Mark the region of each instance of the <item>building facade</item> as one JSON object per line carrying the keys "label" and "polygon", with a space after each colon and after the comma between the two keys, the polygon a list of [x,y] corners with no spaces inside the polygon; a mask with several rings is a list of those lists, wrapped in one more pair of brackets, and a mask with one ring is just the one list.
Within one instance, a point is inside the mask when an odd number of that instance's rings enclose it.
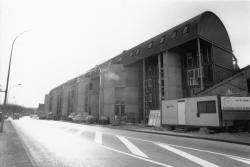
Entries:
{"label": "building facade", "polygon": [[[201,96],[205,95],[204,91],[230,77],[239,71],[237,64],[237,60],[232,52],[232,48],[228,34],[221,20],[213,12],[205,12],[197,16],[150,39],[128,50],[123,51],[121,54],[93,68],[79,77],[67,82],[52,90],[49,94],[49,107],[50,111],[58,115],[61,120],[72,112],[86,112],[98,118],[103,115],[108,116],[112,122],[118,116],[129,122],[147,122],[150,110],[161,110],[163,100],[179,99],[189,97]],[[247,90],[244,95],[248,95]]]}

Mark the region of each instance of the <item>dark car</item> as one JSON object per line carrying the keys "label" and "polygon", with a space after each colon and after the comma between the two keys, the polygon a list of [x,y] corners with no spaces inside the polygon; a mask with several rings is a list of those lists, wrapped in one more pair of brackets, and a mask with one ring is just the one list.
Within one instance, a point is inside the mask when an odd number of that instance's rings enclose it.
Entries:
{"label": "dark car", "polygon": [[18,113],[13,113],[13,119],[19,119],[20,118],[20,114]]}
{"label": "dark car", "polygon": [[96,118],[92,115],[88,115],[85,119],[85,121],[83,122],[91,124],[93,123],[96,123],[97,122],[97,118]]}
{"label": "dark car", "polygon": [[101,116],[99,119],[99,123],[102,124],[109,124],[110,122],[110,120],[108,116]]}
{"label": "dark car", "polygon": [[55,119],[55,115],[51,112],[50,111],[47,115],[47,119],[50,120],[54,120]]}
{"label": "dark car", "polygon": [[44,113],[39,113],[38,115],[39,119],[46,119],[46,114]]}

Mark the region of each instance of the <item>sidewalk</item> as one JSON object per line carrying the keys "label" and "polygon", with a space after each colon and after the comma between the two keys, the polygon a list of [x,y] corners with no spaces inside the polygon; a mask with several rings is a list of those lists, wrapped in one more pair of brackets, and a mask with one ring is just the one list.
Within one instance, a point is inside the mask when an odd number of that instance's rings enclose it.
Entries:
{"label": "sidewalk", "polygon": [[0,166],[3,167],[32,167],[32,164],[27,154],[21,141],[14,128],[9,120],[6,120],[4,126],[4,132],[2,133],[0,133]]}
{"label": "sidewalk", "polygon": [[132,125],[122,125],[118,126],[106,125],[103,126],[105,127],[130,131],[134,131],[138,132],[154,134],[161,135],[175,136],[182,137],[190,138],[199,139],[209,140],[226,142],[231,143],[246,145],[250,146],[250,133],[245,132],[233,133],[228,133],[224,132],[211,134],[207,133],[204,131],[181,132],[176,132],[168,130],[165,128],[155,127],[151,127],[139,125],[134,125],[130,124]]}

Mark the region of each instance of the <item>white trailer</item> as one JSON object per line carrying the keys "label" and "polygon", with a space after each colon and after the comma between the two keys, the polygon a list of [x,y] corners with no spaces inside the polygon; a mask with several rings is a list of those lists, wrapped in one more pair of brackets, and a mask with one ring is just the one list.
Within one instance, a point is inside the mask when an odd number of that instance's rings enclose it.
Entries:
{"label": "white trailer", "polygon": [[211,127],[218,127],[233,126],[236,121],[244,121],[249,122],[250,118],[250,97],[236,97],[214,96],[207,96],[203,97],[198,97],[169,100],[162,101],[162,125],[181,125],[190,126]]}

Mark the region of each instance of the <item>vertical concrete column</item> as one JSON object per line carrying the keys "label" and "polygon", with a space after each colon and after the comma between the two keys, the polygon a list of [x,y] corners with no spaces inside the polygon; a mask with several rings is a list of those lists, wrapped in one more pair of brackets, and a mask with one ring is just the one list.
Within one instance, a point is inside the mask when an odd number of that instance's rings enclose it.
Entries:
{"label": "vertical concrete column", "polygon": [[[161,119],[162,117],[162,102],[161,87],[161,58],[162,54],[159,54],[158,57],[158,65],[157,63],[158,69],[158,84],[159,98],[159,107],[161,115]],[[160,127],[162,124],[162,118],[160,121]]]}
{"label": "vertical concrete column", "polygon": [[98,113],[98,120],[99,120],[101,115],[102,109],[101,105],[102,95],[103,94],[102,89],[102,73],[100,65],[99,67],[98,65],[99,69],[99,99],[98,108],[99,106]]}
{"label": "vertical concrete column", "polygon": [[164,71],[164,77],[165,87],[164,85],[165,91],[165,100],[169,100],[174,99],[183,98],[182,76],[182,70],[181,55],[175,52],[172,52],[168,51],[164,53],[163,61]]}
{"label": "vertical concrete column", "polygon": [[75,105],[74,103],[75,109],[74,110],[75,112],[79,112],[78,108],[79,104],[79,97],[80,99],[79,94],[79,81],[80,83],[79,78],[77,78],[74,86],[75,86],[74,90],[75,88]]}
{"label": "vertical concrete column", "polygon": [[145,61],[144,57],[142,61],[142,65],[143,71],[142,69],[143,76],[142,81],[143,79],[142,83],[143,81],[143,88],[142,95],[143,109],[143,123],[146,124],[146,119],[145,121],[146,116],[145,113],[146,115],[145,110]]}
{"label": "vertical concrete column", "polygon": [[204,89],[203,78],[203,74],[202,61],[201,57],[200,44],[200,40],[201,39],[197,38],[198,52],[199,63],[200,73],[200,89],[203,90]]}

